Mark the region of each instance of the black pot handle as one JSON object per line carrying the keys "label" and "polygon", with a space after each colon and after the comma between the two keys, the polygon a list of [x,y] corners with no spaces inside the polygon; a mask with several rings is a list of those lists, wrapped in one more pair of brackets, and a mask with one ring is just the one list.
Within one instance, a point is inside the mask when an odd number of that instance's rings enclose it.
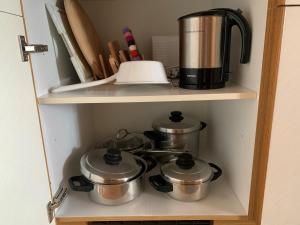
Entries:
{"label": "black pot handle", "polygon": [[214,175],[211,181],[215,181],[216,180],[222,175],[222,169],[218,166],[216,164],[210,163],[209,162],[209,166],[215,169],[216,171],[215,170]]}
{"label": "black pot handle", "polygon": [[157,162],[154,158],[150,156],[144,155],[142,158],[146,161],[147,165],[147,171],[145,172],[149,172],[157,166]]}
{"label": "black pot handle", "polygon": [[159,142],[159,141],[163,141],[163,137],[162,136],[159,132],[153,131],[146,131],[145,130],[144,135],[151,140]]}
{"label": "black pot handle", "polygon": [[172,192],[173,190],[173,185],[165,180],[161,175],[157,175],[153,176],[150,176],[149,179],[150,183],[154,189],[160,192],[167,193]]}
{"label": "black pot handle", "polygon": [[80,192],[89,192],[93,190],[94,188],[94,184],[92,183],[87,179],[83,176],[76,176],[69,178],[69,184],[72,190]]}
{"label": "black pot handle", "polygon": [[201,121],[200,124],[200,131],[204,130],[207,126],[207,123]]}

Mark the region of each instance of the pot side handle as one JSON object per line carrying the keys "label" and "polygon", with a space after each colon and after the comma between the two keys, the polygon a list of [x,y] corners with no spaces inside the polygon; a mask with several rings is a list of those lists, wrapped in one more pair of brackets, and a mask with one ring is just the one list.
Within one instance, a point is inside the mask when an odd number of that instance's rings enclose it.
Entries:
{"label": "pot side handle", "polygon": [[146,161],[147,165],[147,171],[145,172],[149,172],[157,166],[157,162],[153,157],[145,155],[146,156],[141,157]]}
{"label": "pot side handle", "polygon": [[75,176],[70,178],[69,179],[69,184],[72,190],[80,192],[89,192],[93,190],[94,188],[94,184],[92,183],[83,176]]}
{"label": "pot side handle", "polygon": [[165,180],[161,175],[154,175],[156,176],[151,176],[149,177],[149,181],[152,186],[155,190],[160,191],[158,192],[168,193],[173,191],[173,185]]}
{"label": "pot side handle", "polygon": [[215,170],[214,175],[211,181],[211,182],[217,180],[222,174],[222,169],[220,167],[213,163],[209,163],[209,166],[215,169],[216,171]]}
{"label": "pot side handle", "polygon": [[200,131],[204,130],[207,126],[207,123],[201,121],[200,124],[200,130],[199,128]]}
{"label": "pot side handle", "polygon": [[159,141],[157,142],[162,141],[165,139],[162,137],[162,136],[159,132],[151,131],[144,131],[144,136],[145,136],[149,139],[153,141]]}

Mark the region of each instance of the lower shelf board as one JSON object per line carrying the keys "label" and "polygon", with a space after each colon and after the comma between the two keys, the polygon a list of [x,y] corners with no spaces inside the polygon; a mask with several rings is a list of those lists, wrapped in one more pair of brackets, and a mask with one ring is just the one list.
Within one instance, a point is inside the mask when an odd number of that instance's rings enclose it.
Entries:
{"label": "lower shelf board", "polygon": [[156,192],[146,181],[145,190],[137,199],[129,203],[119,206],[105,206],[94,203],[89,200],[87,193],[71,192],[70,194],[56,214],[56,219],[60,222],[74,222],[87,221],[91,222],[96,221],[155,221],[178,220],[238,220],[247,218],[247,213],[231,188],[225,181],[220,180],[214,183],[212,183],[210,192],[207,198],[197,202],[182,202],[174,200],[162,193]]}

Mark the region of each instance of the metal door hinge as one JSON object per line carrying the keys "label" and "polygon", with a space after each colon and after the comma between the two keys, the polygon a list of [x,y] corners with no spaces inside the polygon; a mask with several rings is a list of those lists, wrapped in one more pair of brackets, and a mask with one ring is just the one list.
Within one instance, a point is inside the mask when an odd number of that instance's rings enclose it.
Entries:
{"label": "metal door hinge", "polygon": [[32,53],[37,53],[46,52],[48,51],[48,47],[47,45],[43,45],[39,44],[31,45],[27,44],[27,43],[24,36],[20,35],[18,37],[21,54],[21,57],[23,62],[27,62],[29,59],[29,54]]}
{"label": "metal door hinge", "polygon": [[48,202],[47,207],[49,223],[53,222],[54,216],[55,209],[59,208],[63,202],[66,198],[68,194],[69,190],[68,191],[68,186],[63,183],[59,186],[59,188],[55,194],[55,197],[54,195],[53,200]]}

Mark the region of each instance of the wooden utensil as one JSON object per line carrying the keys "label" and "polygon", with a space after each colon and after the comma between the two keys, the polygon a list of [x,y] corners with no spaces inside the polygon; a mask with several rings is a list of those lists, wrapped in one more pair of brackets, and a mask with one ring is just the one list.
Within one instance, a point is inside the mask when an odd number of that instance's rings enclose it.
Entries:
{"label": "wooden utensil", "polygon": [[120,63],[121,63],[120,56],[119,58],[120,45],[118,41],[111,41],[109,42],[108,43],[108,47],[110,54],[114,58]]}
{"label": "wooden utensil", "polygon": [[112,55],[110,55],[109,62],[112,70],[115,75],[117,72],[118,72],[120,64],[119,63]]}
{"label": "wooden utensil", "polygon": [[101,54],[100,53],[99,57],[101,65],[102,70],[104,74],[105,78],[109,77],[109,73],[107,69],[106,68],[106,67],[103,55]]}
{"label": "wooden utensil", "polygon": [[130,57],[127,51],[125,50],[120,50],[119,53],[119,55],[121,62],[125,62],[130,61]]}
{"label": "wooden utensil", "polygon": [[99,56],[102,52],[100,39],[95,29],[88,16],[83,9],[77,0],[64,0],[64,4],[68,19],[72,30],[76,40],[80,48],[88,63],[92,69],[93,75],[99,77],[97,78],[104,79],[104,74],[102,70],[100,61]]}

